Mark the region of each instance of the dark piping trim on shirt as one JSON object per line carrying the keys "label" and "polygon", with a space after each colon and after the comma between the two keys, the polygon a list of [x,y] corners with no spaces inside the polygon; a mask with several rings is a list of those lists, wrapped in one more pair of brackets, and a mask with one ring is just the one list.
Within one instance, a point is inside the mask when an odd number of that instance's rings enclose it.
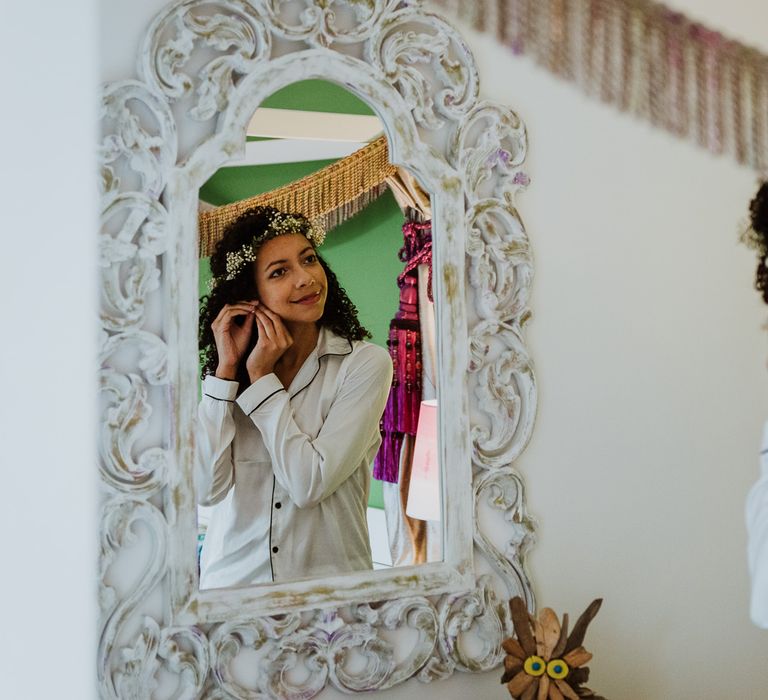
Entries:
{"label": "dark piping trim on shirt", "polygon": [[273,474],[273,482],[271,500],[270,516],[269,529],[269,536],[268,551],[270,562],[270,569],[273,583],[275,579],[272,559],[272,524],[274,508],[274,497],[276,481]]}
{"label": "dark piping trim on shirt", "polygon": [[261,406],[270,398],[280,392],[285,390],[282,386],[281,388],[276,390],[269,395],[258,404],[252,411],[248,413],[249,416]]}
{"label": "dark piping trim on shirt", "polygon": [[234,400],[225,399],[210,395],[211,394],[205,393],[204,394],[204,395],[215,400],[232,403],[236,403],[235,402]]}
{"label": "dark piping trim on shirt", "polygon": [[314,380],[319,372],[321,367],[320,360],[328,356],[346,356],[352,353],[353,348],[352,343],[348,338],[347,341],[349,344],[349,351],[342,353],[335,353],[329,352],[322,355],[318,357],[318,365],[316,371],[313,376],[307,384],[290,396],[290,399],[292,399],[308,387]]}

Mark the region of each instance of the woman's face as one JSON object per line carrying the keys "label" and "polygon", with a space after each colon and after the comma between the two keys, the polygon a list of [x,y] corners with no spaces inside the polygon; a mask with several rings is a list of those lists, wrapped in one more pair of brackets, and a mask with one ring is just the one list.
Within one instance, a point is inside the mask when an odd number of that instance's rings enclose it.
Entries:
{"label": "woman's face", "polygon": [[254,267],[257,292],[260,302],[287,322],[316,322],[322,317],[327,295],[327,278],[311,243],[302,234],[284,234],[267,241],[259,249]]}

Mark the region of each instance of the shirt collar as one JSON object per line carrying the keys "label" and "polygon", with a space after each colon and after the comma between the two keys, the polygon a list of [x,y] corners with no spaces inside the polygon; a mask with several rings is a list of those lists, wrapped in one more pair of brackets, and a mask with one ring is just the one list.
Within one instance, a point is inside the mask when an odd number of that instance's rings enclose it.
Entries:
{"label": "shirt collar", "polygon": [[316,348],[318,358],[328,355],[346,355],[352,353],[352,342],[345,338],[336,334],[327,327],[322,326],[319,333],[318,342]]}

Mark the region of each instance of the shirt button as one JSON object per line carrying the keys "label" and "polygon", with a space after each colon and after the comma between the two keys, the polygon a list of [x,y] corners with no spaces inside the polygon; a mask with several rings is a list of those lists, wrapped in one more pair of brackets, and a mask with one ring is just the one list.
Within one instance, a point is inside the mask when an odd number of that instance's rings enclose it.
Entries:
{"label": "shirt button", "polygon": [[276,502],[274,507],[278,509],[281,508],[281,502]]}
{"label": "shirt button", "polygon": [[275,553],[277,553],[279,551],[279,547],[277,546],[273,546],[272,548],[272,552]]}

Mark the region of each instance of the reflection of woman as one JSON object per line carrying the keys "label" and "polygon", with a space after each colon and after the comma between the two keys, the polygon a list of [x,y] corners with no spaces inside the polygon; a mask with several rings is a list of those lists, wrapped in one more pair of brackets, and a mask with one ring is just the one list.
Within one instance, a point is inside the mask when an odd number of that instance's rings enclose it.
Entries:
{"label": "reflection of woman", "polygon": [[303,216],[283,214],[269,207],[255,207],[230,225],[210,260],[214,286],[203,302],[200,323],[200,341],[204,375],[203,394],[198,413],[197,486],[200,505],[214,505],[201,556],[201,588],[243,585],[372,568],[366,518],[371,463],[380,443],[379,423],[393,374],[389,353],[363,339],[370,336],[357,319],[356,310],[315,248],[323,239]]}

